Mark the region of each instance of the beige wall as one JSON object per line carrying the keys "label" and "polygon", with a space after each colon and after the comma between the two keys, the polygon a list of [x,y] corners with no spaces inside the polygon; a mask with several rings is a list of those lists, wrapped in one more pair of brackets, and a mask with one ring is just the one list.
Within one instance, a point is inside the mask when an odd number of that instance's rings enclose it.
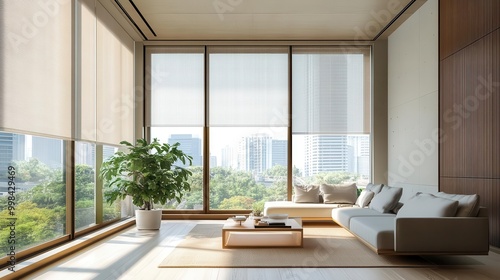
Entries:
{"label": "beige wall", "polygon": [[438,0],[429,0],[388,37],[388,183],[392,186],[404,187],[403,201],[417,191],[434,192],[438,190],[438,144],[437,140],[438,124]]}

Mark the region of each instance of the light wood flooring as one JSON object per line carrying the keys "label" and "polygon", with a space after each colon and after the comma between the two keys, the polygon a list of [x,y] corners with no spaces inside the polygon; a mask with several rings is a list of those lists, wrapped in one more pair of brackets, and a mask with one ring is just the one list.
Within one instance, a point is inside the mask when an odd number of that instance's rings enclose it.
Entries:
{"label": "light wood flooring", "polygon": [[[139,231],[132,227],[121,232],[88,248],[34,274],[25,279],[69,280],[88,279],[146,279],[150,280],[159,279],[194,279],[198,280],[209,279],[213,280],[232,279],[238,280],[247,279],[288,279],[299,280],[312,279],[316,280],[327,279],[451,279],[500,279],[500,254],[490,251],[489,256],[453,256],[439,257],[439,263],[452,262],[454,265],[439,266],[435,268],[306,268],[188,268],[157,268],[159,264],[197,223],[223,223],[223,221],[170,221],[162,221],[162,227],[160,231]],[[463,265],[455,265],[461,261]]]}

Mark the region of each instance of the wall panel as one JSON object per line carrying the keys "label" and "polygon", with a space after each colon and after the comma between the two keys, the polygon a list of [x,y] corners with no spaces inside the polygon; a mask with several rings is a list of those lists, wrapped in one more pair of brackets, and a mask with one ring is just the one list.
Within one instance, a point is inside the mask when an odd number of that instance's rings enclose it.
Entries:
{"label": "wall panel", "polygon": [[500,1],[494,0],[440,0],[440,82],[440,102],[439,109],[441,136],[439,167],[439,190],[451,193],[480,194],[481,204],[489,209],[490,225],[490,244],[500,248],[500,111]]}
{"label": "wall panel", "polygon": [[[493,121],[492,130],[492,166],[491,164],[493,178],[500,178],[500,109],[500,29],[498,29],[493,33],[492,40],[492,57],[491,61],[492,65],[492,83],[491,88],[485,87],[485,90],[491,93],[491,101],[493,110],[492,123]],[[497,8],[500,9],[500,3]],[[485,77],[488,79],[490,77]]]}
{"label": "wall panel", "polygon": [[498,202],[500,199],[500,179],[488,179],[466,178],[450,178],[442,177],[440,181],[440,190],[449,193],[478,194],[480,197],[480,202],[481,206],[488,208],[488,212],[490,219],[490,242],[492,245],[500,243],[500,238],[498,233],[500,232],[500,226],[497,221],[500,219],[499,214],[500,209]]}
{"label": "wall panel", "polygon": [[441,41],[440,52],[440,57],[444,58],[456,52],[482,37],[484,35],[500,27],[500,5],[498,0],[442,0],[440,3],[440,37]]}
{"label": "wall panel", "polygon": [[441,62],[440,67],[440,128],[441,132],[440,145],[440,176],[456,176],[465,172],[465,166],[464,139],[465,132],[463,123],[464,119],[456,110],[456,104],[461,104],[464,98],[465,78],[465,57],[463,53],[457,53]]}

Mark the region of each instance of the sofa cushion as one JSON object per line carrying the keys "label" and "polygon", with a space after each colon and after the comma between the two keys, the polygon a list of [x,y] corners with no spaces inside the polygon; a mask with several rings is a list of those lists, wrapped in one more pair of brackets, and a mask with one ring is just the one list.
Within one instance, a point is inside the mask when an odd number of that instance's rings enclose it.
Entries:
{"label": "sofa cushion", "polygon": [[405,202],[401,209],[397,212],[397,217],[454,217],[457,210],[458,205],[458,201],[453,200],[434,196],[434,195],[426,193],[421,193],[419,192]]}
{"label": "sofa cushion", "polygon": [[344,203],[355,204],[357,197],[357,187],[355,183],[350,184],[338,185],[321,184],[320,189],[323,194],[324,203]]}
{"label": "sofa cushion", "polygon": [[319,203],[319,193],[320,189],[319,186],[315,185],[294,185],[294,190],[295,192],[293,201],[296,203]]}
{"label": "sofa cushion", "polygon": [[373,192],[375,196],[377,194],[379,194],[383,187],[383,184],[378,184],[368,183],[366,187],[365,188],[365,189]]}
{"label": "sofa cushion", "polygon": [[443,192],[439,192],[435,194],[435,196],[449,199],[458,201],[458,208],[455,216],[460,217],[476,217],[478,214],[480,206],[479,201],[479,195],[475,194],[470,195],[456,194],[450,194]]}
{"label": "sofa cushion", "polygon": [[360,194],[355,203],[355,205],[363,208],[367,206],[368,206],[374,195],[374,192],[364,189]]}
{"label": "sofa cushion", "polygon": [[377,211],[381,213],[387,213],[393,210],[397,205],[402,195],[402,188],[396,187],[383,186],[383,187],[380,193],[376,194],[369,204],[369,208]]}
{"label": "sofa cushion", "polygon": [[342,204],[334,204],[312,203],[295,203],[291,201],[272,201],[270,202],[265,202],[264,207],[264,215],[281,214],[288,214],[289,217],[316,218],[327,219],[331,219],[332,209],[339,207],[346,206]]}
{"label": "sofa cushion", "polygon": [[346,208],[338,208],[331,210],[331,215],[333,220],[338,224],[345,228],[350,229],[350,222],[352,218],[357,217],[367,217],[386,216],[394,218],[396,214],[388,213],[381,213],[377,211],[367,208],[350,207]]}
{"label": "sofa cushion", "polygon": [[358,236],[378,250],[394,250],[394,238],[395,224],[393,216],[376,216],[372,217],[353,217],[350,222],[350,231]]}

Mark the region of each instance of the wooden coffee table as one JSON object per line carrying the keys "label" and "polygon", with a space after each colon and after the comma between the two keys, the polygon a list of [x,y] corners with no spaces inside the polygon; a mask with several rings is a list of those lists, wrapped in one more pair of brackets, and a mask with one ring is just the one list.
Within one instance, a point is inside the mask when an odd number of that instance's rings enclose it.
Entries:
{"label": "wooden coffee table", "polygon": [[286,225],[291,227],[264,227],[256,228],[253,220],[249,218],[244,222],[240,224],[229,218],[224,225],[222,231],[222,248],[246,248],[269,247],[303,247],[303,229],[297,220],[291,218],[280,220],[280,222],[285,222]]}

